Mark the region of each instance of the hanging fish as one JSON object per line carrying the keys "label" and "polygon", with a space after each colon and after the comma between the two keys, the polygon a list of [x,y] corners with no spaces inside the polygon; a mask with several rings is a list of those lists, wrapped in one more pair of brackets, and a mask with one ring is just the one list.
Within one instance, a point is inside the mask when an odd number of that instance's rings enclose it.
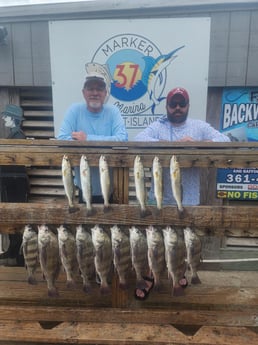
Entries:
{"label": "hanging fish", "polygon": [[83,200],[86,202],[87,216],[90,216],[94,214],[91,202],[91,196],[92,198],[91,191],[91,173],[89,164],[86,155],[82,155],[80,161],[80,175],[81,185]]}
{"label": "hanging fish", "polygon": [[28,283],[33,285],[37,284],[37,279],[36,281],[35,274],[36,270],[39,266],[38,244],[38,235],[36,230],[30,225],[25,225],[23,233],[22,242],[22,248],[25,264],[26,269],[28,274]]}
{"label": "hanging fish", "polygon": [[51,297],[57,297],[59,294],[57,289],[55,283],[58,277],[60,271],[61,265],[59,254],[58,240],[56,235],[51,231],[47,225],[38,225],[38,237],[39,259],[41,268],[43,275],[47,282],[48,294]]}
{"label": "hanging fish", "polygon": [[91,292],[91,287],[90,280],[94,275],[95,271],[94,262],[94,249],[92,241],[91,234],[81,225],[76,226],[76,241],[77,255],[77,259],[79,267],[83,281],[83,291],[87,293]]}
{"label": "hanging fish", "polygon": [[138,155],[137,155],[134,160],[134,178],[136,194],[136,197],[140,205],[141,212],[140,213],[141,217],[144,217],[151,213],[147,211],[146,206],[146,199],[145,180],[144,167],[140,156]]}
{"label": "hanging fish", "polygon": [[110,238],[106,232],[99,225],[95,225],[91,230],[92,236],[92,242],[94,247],[95,255],[94,260],[96,272],[100,279],[100,290],[101,294],[107,294],[110,292],[110,288],[108,284],[108,277],[110,273],[112,261],[112,247]]}
{"label": "hanging fish", "polygon": [[173,282],[173,286],[172,295],[177,296],[183,295],[184,293],[183,287],[180,284],[180,280],[185,276],[186,266],[185,260],[186,258],[186,249],[182,231],[181,232],[171,228],[172,227],[168,226],[163,230],[164,243],[165,247],[165,258],[169,276]]}
{"label": "hanging fish", "polygon": [[163,178],[162,173],[163,175],[163,170],[161,165],[159,157],[155,156],[153,160],[152,172],[153,176],[154,186],[154,193],[156,201],[157,207],[158,212],[160,212],[162,207],[163,193]]}
{"label": "hanging fish", "polygon": [[75,188],[73,181],[73,176],[71,164],[69,159],[68,155],[65,154],[63,157],[62,162],[62,179],[65,191],[66,196],[68,200],[69,210],[70,213],[77,211],[77,210],[74,204]]}
{"label": "hanging fish", "polygon": [[130,245],[129,236],[116,225],[114,225],[114,226],[110,228],[111,234],[111,238],[113,257],[113,262],[119,278],[119,287],[122,289],[127,289],[128,287],[126,280],[126,276],[128,273],[129,269],[131,266]]}
{"label": "hanging fish", "polygon": [[101,155],[99,159],[99,164],[100,180],[101,190],[104,201],[104,212],[107,212],[111,208],[109,203],[110,191],[110,177],[108,164],[105,156],[103,155]]}
{"label": "hanging fish", "polygon": [[136,288],[143,289],[147,287],[148,287],[144,279],[143,278],[144,276],[148,276],[149,269],[148,262],[147,249],[148,251],[147,244],[147,240],[145,234],[139,229],[134,226],[133,226],[129,229],[129,233],[130,245],[132,265],[135,271],[136,275]]}
{"label": "hanging fish", "polygon": [[154,289],[157,291],[161,290],[160,289],[161,284],[160,277],[165,268],[165,249],[164,244],[163,237],[160,231],[156,228],[152,226],[148,226],[145,230],[146,230],[146,234],[148,251],[148,263],[154,279]]}
{"label": "hanging fish", "polygon": [[194,230],[187,226],[184,230],[184,237],[186,246],[188,267],[190,268],[192,277],[191,278],[191,283],[194,284],[200,284],[201,282],[197,272],[198,266],[200,265],[201,259],[202,244],[200,239]]}
{"label": "hanging fish", "polygon": [[75,278],[77,271],[78,273],[78,268],[76,254],[76,248],[75,237],[69,229],[63,225],[59,225],[61,226],[57,227],[58,237],[59,253],[62,264],[66,274],[67,279],[67,283],[66,284],[68,288],[74,288],[76,284],[75,283]]}
{"label": "hanging fish", "polygon": [[179,163],[178,164],[177,158],[174,154],[171,158],[170,163],[170,172],[172,191],[173,195],[178,207],[179,212],[182,213],[184,210],[182,204],[182,196],[183,196],[181,180],[181,175]]}

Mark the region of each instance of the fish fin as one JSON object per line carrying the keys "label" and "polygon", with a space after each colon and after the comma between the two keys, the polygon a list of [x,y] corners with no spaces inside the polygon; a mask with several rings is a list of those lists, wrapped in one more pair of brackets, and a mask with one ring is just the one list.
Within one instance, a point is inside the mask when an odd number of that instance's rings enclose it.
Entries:
{"label": "fish fin", "polygon": [[30,276],[28,278],[28,283],[31,285],[37,285],[38,282],[37,281],[35,278],[36,277]]}
{"label": "fish fin", "polygon": [[52,298],[59,297],[59,293],[57,289],[58,288],[54,288],[54,287],[48,290],[48,296]]}
{"label": "fish fin", "polygon": [[91,293],[92,291],[91,285],[87,284],[89,285],[84,284],[86,285],[83,285],[83,292],[85,292],[87,294]]}
{"label": "fish fin", "polygon": [[183,296],[184,294],[184,290],[182,286],[178,285],[176,286],[174,286],[172,294],[174,296]]}

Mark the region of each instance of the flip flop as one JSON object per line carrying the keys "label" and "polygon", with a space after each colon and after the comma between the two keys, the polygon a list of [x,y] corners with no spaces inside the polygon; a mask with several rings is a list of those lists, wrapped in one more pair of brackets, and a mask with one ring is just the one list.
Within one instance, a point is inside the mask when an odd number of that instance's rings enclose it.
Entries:
{"label": "flip flop", "polygon": [[[147,298],[154,285],[154,278],[149,277],[145,276],[147,277],[143,277],[144,280],[152,283],[148,289],[144,288],[143,289],[137,288],[135,289],[134,293],[135,299],[143,301],[144,300]],[[143,296],[142,297],[137,295],[137,290],[141,290],[139,291],[143,292]]]}

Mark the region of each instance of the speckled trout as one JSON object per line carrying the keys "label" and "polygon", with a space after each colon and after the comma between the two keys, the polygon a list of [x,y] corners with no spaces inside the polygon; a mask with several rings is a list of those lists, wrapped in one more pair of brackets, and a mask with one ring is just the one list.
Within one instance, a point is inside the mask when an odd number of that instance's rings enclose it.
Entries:
{"label": "speckled trout", "polygon": [[179,163],[178,164],[177,158],[174,154],[171,158],[170,163],[170,171],[171,183],[172,191],[173,195],[178,207],[179,212],[183,212],[182,199],[183,194],[182,192],[181,175]]}
{"label": "speckled trout", "polygon": [[92,195],[91,194],[91,173],[89,164],[86,155],[82,155],[80,161],[80,176],[82,193],[83,199],[86,203],[86,210],[87,210],[86,214],[89,216],[93,214],[93,210],[91,202]]}
{"label": "speckled trout", "polygon": [[104,212],[106,212],[111,209],[110,208],[109,200],[110,194],[110,178],[109,169],[106,157],[103,155],[101,155],[99,159],[99,166],[100,180],[101,190],[104,201]]}

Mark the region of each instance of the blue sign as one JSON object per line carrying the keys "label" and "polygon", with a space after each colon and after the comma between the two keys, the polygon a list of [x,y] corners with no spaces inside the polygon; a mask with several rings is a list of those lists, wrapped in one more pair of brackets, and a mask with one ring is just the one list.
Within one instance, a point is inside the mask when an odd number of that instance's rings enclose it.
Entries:
{"label": "blue sign", "polygon": [[[222,105],[220,121],[220,131],[225,134],[228,135],[231,141],[244,142],[251,142],[258,141],[258,88],[226,88],[223,90],[222,101]],[[217,197],[232,200],[258,200],[258,169],[244,169],[218,169],[217,176]]]}

